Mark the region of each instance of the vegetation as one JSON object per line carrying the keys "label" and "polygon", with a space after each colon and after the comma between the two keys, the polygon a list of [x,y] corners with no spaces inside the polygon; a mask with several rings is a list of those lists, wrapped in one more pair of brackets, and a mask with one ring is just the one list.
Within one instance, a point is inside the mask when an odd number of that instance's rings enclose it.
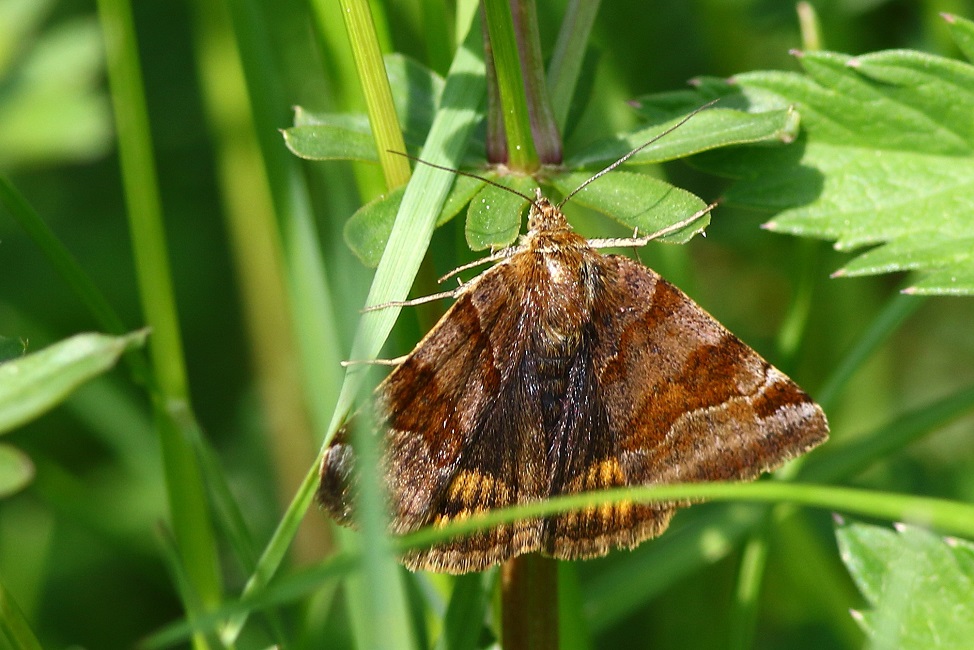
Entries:
{"label": "vegetation", "polygon": [[[565,195],[591,174],[714,98],[718,101],[599,181],[636,199],[573,201],[568,218],[586,236],[612,237],[664,228],[718,198],[705,239],[682,231],[638,255],[807,389],[824,406],[833,429],[830,442],[774,479],[746,486],[704,485],[632,490],[582,499],[697,497],[714,501],[682,512],[662,538],[599,560],[557,565],[557,592],[534,592],[557,612],[559,647],[861,647],[956,647],[971,635],[970,620],[950,613],[971,594],[974,484],[974,341],[971,337],[974,241],[969,196],[974,137],[974,25],[929,2],[833,2],[795,8],[787,4],[538,2],[541,59],[521,79],[507,7],[532,3],[485,2],[499,98],[515,109],[503,129],[486,119],[483,52],[476,2],[199,1],[187,4],[2,0],[0,4],[0,491],[0,647],[363,647],[485,648],[500,637],[497,571],[458,577],[408,573],[394,562],[394,549],[438,539],[449,531],[387,539],[380,508],[364,508],[360,533],[336,529],[311,504],[319,448],[379,374],[340,361],[404,355],[442,312],[438,305],[360,313],[362,306],[437,292],[435,278],[517,237],[519,203],[489,213],[464,206],[505,200],[497,192],[389,152],[419,153],[430,162],[478,172],[530,192],[540,179],[549,193]],[[486,168],[488,158],[537,177],[510,177]],[[625,212],[634,200],[653,206],[661,195],[670,201],[655,211]],[[561,499],[537,506],[549,513],[580,502]],[[550,116],[527,111],[543,100],[550,94]]]}

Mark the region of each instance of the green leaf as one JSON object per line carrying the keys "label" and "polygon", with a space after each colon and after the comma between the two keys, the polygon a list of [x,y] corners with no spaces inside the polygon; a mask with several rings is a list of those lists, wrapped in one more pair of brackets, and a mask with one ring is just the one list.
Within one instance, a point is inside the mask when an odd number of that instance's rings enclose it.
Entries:
{"label": "green leaf", "polygon": [[346,222],[343,233],[347,244],[358,258],[367,266],[374,268],[378,263],[387,243],[406,188],[400,187],[381,195],[359,208]]}
{"label": "green leaf", "polygon": [[[368,128],[368,122],[364,115],[320,114],[314,118],[317,123],[313,125],[296,126],[284,130],[283,134],[286,145],[291,152],[302,158],[312,160],[355,160],[367,162],[379,162],[374,141]],[[365,123],[364,127],[357,126],[355,118],[361,118]]]}
{"label": "green leaf", "polygon": [[[673,105],[675,117],[661,123],[629,133],[622,134],[611,140],[598,142],[569,158],[567,165],[572,168],[599,166],[614,162],[631,151],[658,137],[660,139],[647,146],[629,160],[629,164],[648,164],[677,159],[711,149],[732,145],[761,142],[787,143],[796,139],[799,123],[798,114],[789,107],[753,114],[721,107],[704,110],[665,136],[660,137],[666,130],[672,128],[685,116],[687,109],[696,107],[681,102],[679,108]],[[644,114],[658,118],[660,113],[650,96],[639,100]]]}
{"label": "green leaf", "polygon": [[807,74],[759,71],[734,77],[743,98],[763,103],[797,104],[804,132],[795,146],[776,150],[755,148],[711,153],[696,159],[707,169],[740,179],[726,194],[727,202],[781,212],[766,225],[771,230],[836,240],[836,248],[847,251],[878,244],[882,246],[839,271],[839,275],[859,275],[908,270],[922,271],[921,281],[907,291],[931,294],[974,294],[974,247],[969,245],[974,223],[969,202],[974,185],[974,122],[969,118],[974,106],[974,65],[912,51],[887,51],[855,57],[826,52],[806,53],[800,59]]}
{"label": "green leaf", "polygon": [[[298,107],[295,112],[294,126],[283,131],[286,145],[298,157],[313,160],[357,160],[369,162],[378,162],[374,139],[367,116],[363,114],[317,113]],[[386,71],[391,85],[396,110],[409,151],[415,153],[419,151],[429,131],[444,87],[444,80],[435,73],[416,62],[399,54],[385,56]]]}
{"label": "green leaf", "polygon": [[[482,250],[488,248],[500,248],[513,242],[520,231],[524,207],[529,203],[524,197],[514,193],[492,185],[484,185],[471,201],[468,212],[465,233],[468,244],[472,250]],[[493,176],[493,180],[526,196],[533,196],[537,183],[532,177],[512,175],[503,177]]]}
{"label": "green leaf", "polygon": [[8,431],[40,415],[56,405],[84,382],[104,372],[113,366],[123,352],[133,347],[143,345],[148,334],[146,329],[119,337],[90,333],[77,335],[59,342],[39,351],[0,365],[0,433]]}
{"label": "green leaf", "polygon": [[[387,243],[406,188],[398,188],[364,205],[353,214],[346,223],[344,230],[344,236],[348,245],[355,254],[365,265],[373,268],[377,266]],[[472,198],[483,184],[481,179],[458,175],[438,217],[435,225],[440,226],[456,216],[460,211]]]}
{"label": "green leaf", "polygon": [[0,363],[23,356],[26,350],[26,346],[24,341],[0,336]]}
{"label": "green leaf", "polygon": [[426,136],[433,122],[445,84],[444,79],[433,71],[412,59],[396,52],[384,57],[387,75],[392,89],[396,110],[404,132],[415,136],[422,141]]}
{"label": "green leaf", "polygon": [[33,463],[25,453],[10,445],[0,443],[0,500],[19,491],[28,485],[34,477],[35,471]]}
{"label": "green leaf", "polygon": [[[596,180],[572,197],[571,201],[598,211],[645,235],[656,232],[691,216],[706,207],[706,203],[691,193],[645,174],[621,171],[614,171]],[[568,195],[592,176],[585,172],[575,172],[552,177],[551,182],[563,195]],[[684,243],[709,224],[709,213],[681,230],[661,239],[668,242]]]}
{"label": "green leaf", "polygon": [[924,649],[968,647],[974,635],[974,618],[964,612],[974,596],[974,543],[956,538],[944,539],[918,527],[898,525],[895,531],[871,525],[851,523],[840,525],[836,534],[842,558],[854,580],[870,606],[870,610],[857,614],[857,618],[871,639],[871,648]]}
{"label": "green leaf", "polygon": [[948,24],[953,38],[958,47],[969,61],[974,61],[974,22],[951,14],[940,14]]}

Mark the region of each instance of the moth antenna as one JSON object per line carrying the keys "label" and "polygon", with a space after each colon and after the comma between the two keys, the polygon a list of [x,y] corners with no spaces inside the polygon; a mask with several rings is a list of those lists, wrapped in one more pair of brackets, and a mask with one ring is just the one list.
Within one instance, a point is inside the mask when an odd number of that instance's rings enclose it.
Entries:
{"label": "moth antenna", "polygon": [[393,150],[387,150],[388,153],[399,155],[418,163],[426,165],[433,168],[476,179],[503,190],[507,191],[520,197],[528,201],[537,208],[541,209],[536,202],[536,200],[527,195],[487,178],[468,172],[432,163],[410,154]]}
{"label": "moth antenna", "polygon": [[560,210],[572,197],[596,180],[620,166],[643,149],[658,141],[682,126],[697,114],[709,108],[718,102],[721,98],[716,98],[695,109],[677,123],[626,154],[622,157],[595,174],[580,185],[567,195],[563,199],[557,206]]}

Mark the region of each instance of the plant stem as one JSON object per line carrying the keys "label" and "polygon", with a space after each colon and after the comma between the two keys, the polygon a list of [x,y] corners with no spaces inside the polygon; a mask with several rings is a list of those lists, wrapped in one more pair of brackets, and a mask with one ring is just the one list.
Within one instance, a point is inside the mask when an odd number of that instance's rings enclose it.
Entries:
{"label": "plant stem", "polygon": [[556,650],[559,646],[558,640],[557,599],[557,561],[534,553],[514,557],[502,565],[501,572],[502,616],[502,647],[506,650]]}
{"label": "plant stem", "polygon": [[[196,426],[189,401],[189,389],[172,283],[147,109],[131,7],[127,0],[99,0],[98,9],[105,42],[108,77],[118,136],[119,159],[140,297],[145,318],[152,331],[149,343],[154,381],[153,410],[161,448],[171,520],[180,556],[196,598],[184,600],[191,619],[200,614],[199,609],[213,609],[222,601],[222,589],[216,542],[194,441],[198,440]],[[209,647],[206,638],[196,635],[193,646],[200,648]]]}
{"label": "plant stem", "polygon": [[[489,106],[488,110],[503,117],[489,120],[488,125],[496,128],[498,124],[502,124],[506,139],[507,155],[506,162],[510,168],[524,172],[534,172],[539,166],[538,154],[533,141],[531,119],[527,104],[526,85],[522,73],[520,54],[509,0],[486,0],[483,4],[485,21],[489,35],[486,48],[496,77],[497,91],[500,100],[499,111],[493,106]],[[488,135],[488,144],[496,139]],[[489,159],[494,160],[496,155],[489,153]]]}

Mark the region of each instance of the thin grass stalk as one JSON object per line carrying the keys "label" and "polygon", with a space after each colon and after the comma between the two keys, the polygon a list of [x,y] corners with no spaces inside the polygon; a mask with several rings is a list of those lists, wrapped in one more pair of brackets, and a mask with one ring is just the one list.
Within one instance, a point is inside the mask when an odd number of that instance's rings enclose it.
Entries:
{"label": "thin grass stalk", "polygon": [[[536,170],[540,163],[561,163],[561,142],[549,104],[541,58],[536,7],[533,1],[486,0],[483,4],[489,44],[490,62],[496,75],[499,104],[490,105],[489,110],[500,110],[503,118],[489,116],[489,125],[503,124],[507,153],[507,166],[527,173]],[[534,553],[509,559],[501,568],[502,639],[505,648],[558,648],[557,563]]]}
{"label": "thin grass stalk", "polygon": [[342,11],[362,89],[365,96],[367,111],[380,162],[389,190],[406,184],[410,176],[410,168],[407,159],[393,152],[406,152],[405,143],[395,110],[391,89],[385,69],[369,4],[366,0],[340,0]]}
{"label": "thin grass stalk", "polygon": [[[198,596],[203,610],[218,606],[222,599],[222,589],[216,554],[216,543],[197,459],[191,443],[195,424],[189,404],[188,384],[173,292],[147,113],[131,9],[126,0],[98,0],[99,13],[106,46],[108,75],[118,134],[119,156],[141,301],[146,319],[153,331],[149,344],[157,392],[153,400],[155,420],[160,438],[173,528],[182,561],[193,590]],[[207,647],[206,640],[198,636],[193,639],[196,647]]]}
{"label": "thin grass stalk", "polygon": [[948,534],[974,538],[974,504],[953,500],[857,488],[835,487],[815,484],[761,481],[749,483],[709,482],[616,488],[558,496],[548,499],[495,510],[433,529],[426,528],[399,539],[399,550],[418,548],[443,542],[452,538],[520,520],[553,516],[574,510],[631,501],[635,503],[659,503],[675,501],[744,501],[758,503],[785,503],[905,522],[918,522]]}
{"label": "thin grass stalk", "polygon": [[533,552],[507,560],[501,567],[501,595],[502,647],[506,650],[557,650],[559,646],[558,637],[559,626],[557,601],[558,587],[558,561]]}

